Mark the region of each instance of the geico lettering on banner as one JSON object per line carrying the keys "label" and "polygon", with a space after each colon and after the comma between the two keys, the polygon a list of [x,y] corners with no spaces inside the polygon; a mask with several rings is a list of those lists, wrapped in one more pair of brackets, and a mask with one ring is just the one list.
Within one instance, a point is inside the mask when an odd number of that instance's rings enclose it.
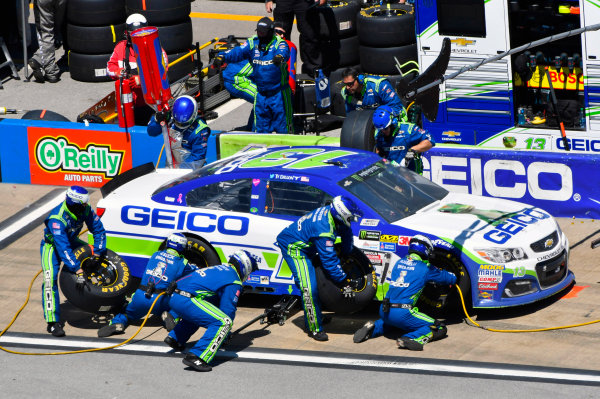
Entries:
{"label": "geico lettering on banner", "polygon": [[214,214],[201,212],[190,212],[183,210],[153,208],[130,205],[126,205],[121,210],[121,219],[123,223],[138,226],[149,226],[155,228],[159,228],[173,230],[186,230],[204,233],[211,233],[217,231],[223,235],[243,236],[248,233],[249,223],[249,218],[230,215],[224,215],[218,216]]}
{"label": "geico lettering on banner", "polygon": [[[569,143],[571,151],[596,152],[600,152],[600,140],[592,140],[584,138],[566,138]],[[565,150],[564,141],[562,137],[558,137],[556,140],[556,146],[558,149]]]}
{"label": "geico lettering on banner", "polygon": [[[522,198],[529,194],[533,199],[560,201],[565,201],[571,198],[573,194],[573,176],[571,168],[566,164],[551,162],[533,162],[527,165],[517,160],[491,159],[439,156],[431,156],[430,165],[431,180],[453,192],[457,192],[483,195],[484,191],[490,196],[505,198]],[[548,188],[549,182],[555,187]],[[550,179],[547,175],[554,175]]]}

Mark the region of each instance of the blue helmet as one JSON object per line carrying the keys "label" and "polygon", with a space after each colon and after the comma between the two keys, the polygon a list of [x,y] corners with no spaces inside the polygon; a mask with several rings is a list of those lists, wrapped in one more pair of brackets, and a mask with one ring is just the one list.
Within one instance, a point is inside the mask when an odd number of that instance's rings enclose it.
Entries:
{"label": "blue helmet", "polygon": [[80,186],[71,186],[66,193],[66,199],[65,201],[68,209],[72,212],[76,214],[80,214],[84,211],[87,206],[89,202],[89,192],[84,188]]}
{"label": "blue helmet", "polygon": [[391,125],[392,121],[392,114],[393,110],[388,106],[383,105],[377,108],[373,114],[373,119],[372,117],[374,127],[379,130],[384,129]]}
{"label": "blue helmet", "polygon": [[347,197],[343,196],[337,196],[333,198],[331,206],[331,212],[333,217],[338,221],[343,223],[350,228],[351,221],[357,221],[363,215],[362,211],[358,207],[353,200]]}
{"label": "blue helmet", "polygon": [[180,253],[186,248],[187,244],[187,238],[181,233],[173,233],[167,238],[166,247],[169,248],[173,249]]}
{"label": "blue helmet", "polygon": [[196,100],[192,97],[188,95],[182,95],[175,100],[172,107],[172,113],[175,125],[180,128],[184,128],[190,125],[195,119],[197,115],[198,106]]}
{"label": "blue helmet", "polygon": [[429,260],[433,252],[433,245],[431,241],[428,237],[421,235],[416,235],[411,238],[409,243],[408,254],[414,253],[420,256],[422,260]]}
{"label": "blue helmet", "polygon": [[256,260],[248,251],[242,250],[238,250],[231,255],[227,263],[231,264],[235,268],[243,282],[246,280],[251,272],[257,270],[258,268]]}

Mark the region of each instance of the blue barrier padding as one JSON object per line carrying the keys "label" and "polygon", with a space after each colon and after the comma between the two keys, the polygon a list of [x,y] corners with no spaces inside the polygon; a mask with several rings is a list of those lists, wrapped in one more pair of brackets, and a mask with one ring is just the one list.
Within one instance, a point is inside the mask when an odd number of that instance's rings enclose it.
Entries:
{"label": "blue barrier padding", "polygon": [[28,124],[24,121],[12,119],[4,119],[0,121],[0,139],[2,143],[0,147],[0,174],[2,182],[6,182],[24,184],[28,184],[31,182],[29,172],[29,162],[27,136],[27,128]]}

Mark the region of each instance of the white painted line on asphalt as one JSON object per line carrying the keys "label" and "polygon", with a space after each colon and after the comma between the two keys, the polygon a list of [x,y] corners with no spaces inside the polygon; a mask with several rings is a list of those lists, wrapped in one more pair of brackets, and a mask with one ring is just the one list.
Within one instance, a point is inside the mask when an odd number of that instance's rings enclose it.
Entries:
{"label": "white painted line on asphalt", "polygon": [[63,201],[66,193],[62,192],[44,204],[34,209],[29,213],[27,215],[11,224],[0,231],[0,242],[9,237],[21,229],[25,227],[30,223],[47,213]]}
{"label": "white painted line on asphalt", "polygon": [[207,121],[209,125],[213,122],[218,120],[227,114],[233,111],[247,102],[243,99],[233,98],[214,110],[219,116],[215,119]]}
{"label": "white painted line on asphalt", "polygon": [[[520,368],[498,367],[487,367],[480,365],[473,365],[450,363],[444,363],[440,360],[436,360],[436,364],[428,363],[377,360],[333,354],[326,356],[307,354],[263,352],[258,350],[236,352],[228,351],[219,351],[216,357],[236,358],[246,360],[293,363],[304,364],[332,365],[338,367],[354,367],[380,369],[386,369],[392,371],[422,371],[430,373],[448,373],[468,376],[473,375],[512,379],[517,378],[522,380],[533,379],[540,379],[559,382],[600,383],[600,373],[589,373],[566,372]],[[100,345],[98,341],[71,339],[67,340],[61,339],[6,336],[1,336],[0,345],[12,344],[21,345],[44,346],[78,348],[100,348],[111,345],[107,343]],[[117,351],[157,353],[166,353],[172,350],[159,344],[149,345],[135,343],[112,349]]]}

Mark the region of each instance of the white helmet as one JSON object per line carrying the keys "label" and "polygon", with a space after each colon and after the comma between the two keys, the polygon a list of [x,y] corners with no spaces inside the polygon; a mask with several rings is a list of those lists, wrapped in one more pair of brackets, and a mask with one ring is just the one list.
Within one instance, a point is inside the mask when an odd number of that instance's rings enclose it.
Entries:
{"label": "white helmet", "polygon": [[146,19],[143,15],[136,13],[131,15],[126,19],[126,23],[127,31],[130,33],[137,29],[142,27],[146,27],[148,24]]}

